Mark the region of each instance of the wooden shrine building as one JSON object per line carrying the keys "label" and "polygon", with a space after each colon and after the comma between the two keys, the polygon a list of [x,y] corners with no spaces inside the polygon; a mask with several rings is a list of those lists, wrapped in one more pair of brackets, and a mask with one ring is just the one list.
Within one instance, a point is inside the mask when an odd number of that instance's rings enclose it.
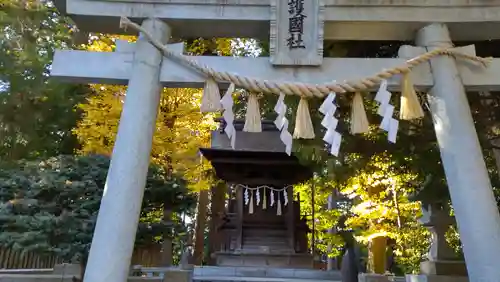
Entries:
{"label": "wooden shrine building", "polygon": [[[224,121],[221,120],[220,130],[212,132],[211,148],[200,149],[204,157],[210,161],[215,170],[217,177],[225,181],[227,185],[218,187],[214,194],[228,195],[219,207],[212,210],[212,216],[217,216],[216,238],[217,244],[212,247],[213,252],[211,255],[217,265],[230,266],[260,266],[298,268],[313,268],[313,258],[308,249],[307,235],[310,231],[305,218],[301,217],[300,204],[300,196],[294,194],[292,185],[308,180],[312,175],[311,171],[299,163],[297,158],[286,154],[285,147],[279,138],[280,134],[273,122],[263,121],[262,132],[256,133],[243,132],[243,121],[235,121],[236,137],[235,150],[231,148],[230,141],[224,131],[225,127]],[[216,206],[213,201],[212,207]]]}

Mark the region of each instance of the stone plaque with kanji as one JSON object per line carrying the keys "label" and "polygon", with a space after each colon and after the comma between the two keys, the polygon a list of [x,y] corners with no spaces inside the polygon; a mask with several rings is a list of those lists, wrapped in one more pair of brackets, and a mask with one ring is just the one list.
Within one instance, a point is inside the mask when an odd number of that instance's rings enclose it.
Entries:
{"label": "stone plaque with kanji", "polygon": [[323,52],[323,45],[324,5],[322,0],[271,0],[271,7],[270,46],[271,63],[275,65],[303,65],[316,66],[322,64]]}

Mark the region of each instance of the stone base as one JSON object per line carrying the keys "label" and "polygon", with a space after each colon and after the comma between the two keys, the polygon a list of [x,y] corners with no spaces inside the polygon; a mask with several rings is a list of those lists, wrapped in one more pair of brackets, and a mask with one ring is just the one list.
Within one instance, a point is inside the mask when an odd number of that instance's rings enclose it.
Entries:
{"label": "stone base", "polygon": [[217,266],[230,266],[253,267],[262,267],[285,268],[308,269],[313,269],[313,257],[309,254],[299,254],[255,253],[218,252],[216,255],[216,260]]}
{"label": "stone base", "polygon": [[71,275],[77,277],[75,278],[80,278],[82,269],[80,264],[72,264],[65,263],[61,264],[56,264],[53,269],[53,274],[58,275]]}
{"label": "stone base", "polygon": [[193,271],[191,270],[174,269],[170,269],[165,272],[163,282],[192,282],[193,280]]}
{"label": "stone base", "polygon": [[406,282],[469,282],[469,279],[466,277],[455,276],[435,275],[406,275]]}
{"label": "stone base", "polygon": [[428,275],[435,275],[456,276],[460,276],[464,277],[468,276],[465,262],[461,261],[426,261],[421,263],[421,274]]}
{"label": "stone base", "polygon": [[372,274],[362,273],[358,275],[358,281],[361,282],[389,282],[391,281],[388,276],[379,274]]}

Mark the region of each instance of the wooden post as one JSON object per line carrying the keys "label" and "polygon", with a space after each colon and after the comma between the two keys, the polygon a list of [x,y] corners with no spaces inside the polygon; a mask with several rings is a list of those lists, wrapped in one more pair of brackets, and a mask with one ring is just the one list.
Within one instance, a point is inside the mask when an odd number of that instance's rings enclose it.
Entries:
{"label": "wooden post", "polygon": [[295,252],[295,240],[296,242],[295,235],[296,230],[295,225],[295,205],[293,199],[293,186],[291,186],[286,189],[288,189],[287,194],[288,199],[287,222],[287,228],[289,244],[290,248]]}
{"label": "wooden post", "polygon": [[237,228],[237,232],[236,249],[239,249],[238,250],[242,248],[243,226],[244,205],[243,193],[244,193],[243,189],[240,187],[238,187],[236,192],[237,208],[237,224],[236,222]]}
{"label": "wooden post", "polygon": [[313,266],[314,269],[315,257],[315,187],[314,176],[313,176],[311,189],[311,193],[312,217],[312,230],[311,249],[312,249],[311,252],[313,258],[312,262]]}
{"label": "wooden post", "polygon": [[215,263],[214,259],[211,257],[214,252],[220,251],[221,241],[221,235],[218,229],[222,223],[221,217],[224,211],[225,198],[226,194],[225,192],[226,184],[222,182],[212,187],[211,208],[211,215],[209,237],[209,244],[208,265],[214,265]]}
{"label": "wooden post", "polygon": [[204,245],[204,232],[206,224],[207,208],[209,201],[209,195],[208,190],[203,190],[199,192],[198,206],[197,209],[197,215],[195,233],[195,243],[193,257],[194,260],[193,265],[201,265],[203,261]]}

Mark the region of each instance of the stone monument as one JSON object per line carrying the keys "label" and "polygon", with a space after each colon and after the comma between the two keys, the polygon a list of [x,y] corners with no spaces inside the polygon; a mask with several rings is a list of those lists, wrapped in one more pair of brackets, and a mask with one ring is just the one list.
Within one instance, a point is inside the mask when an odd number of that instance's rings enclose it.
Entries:
{"label": "stone monument", "polygon": [[422,209],[423,215],[419,221],[431,232],[431,242],[427,259],[421,263],[421,275],[418,275],[418,280],[412,275],[408,275],[408,279],[414,279],[410,281],[420,281],[424,279],[427,281],[440,281],[444,279],[450,280],[455,279],[462,281],[467,281],[467,271],[465,263],[456,257],[457,256],[446,240],[445,236],[450,226],[454,224],[454,218],[450,216],[448,210],[438,205],[429,205],[428,207]]}
{"label": "stone monument", "polygon": [[[242,78],[256,78],[269,79],[253,85],[256,91],[279,82],[293,81],[303,84],[284,89],[289,95],[301,93],[297,89],[312,89],[310,93],[322,97],[328,94],[321,86],[326,84],[340,94],[348,89],[376,90],[377,83],[360,83],[360,79],[400,65],[415,64],[403,51],[400,58],[322,58],[322,40],[414,40],[418,47],[405,49],[413,54],[452,48],[453,41],[499,39],[500,3],[495,0],[415,1],[393,0],[366,1],[362,0],[250,0],[246,1],[182,0],[171,1],[159,0],[55,0],[58,9],[72,18],[81,31],[118,34],[134,32],[120,28],[120,17],[127,17],[140,24],[149,35],[163,45],[168,44],[169,38],[224,37],[271,38],[271,58],[233,58],[193,56],[189,60],[224,72],[237,74]],[[138,42],[131,44],[119,43],[115,52],[89,52],[73,50],[57,50],[50,75],[72,82],[129,84],[91,249],[85,277],[85,282],[123,282],[127,279],[146,177],[161,87],[202,87],[207,78],[189,66],[167,57],[141,32]],[[470,281],[499,281],[500,269],[496,263],[500,248],[500,217],[466,97],[466,91],[490,91],[499,89],[500,60],[494,59],[488,68],[478,68],[454,57],[441,55],[433,57],[413,68],[410,75],[416,90],[429,92],[430,109],[460,233]],[[400,75],[388,75],[387,82],[388,91],[400,91]],[[172,45],[166,46],[178,55],[181,51]],[[220,87],[227,86],[228,81],[220,80]],[[332,81],[351,83],[333,84]]]}

